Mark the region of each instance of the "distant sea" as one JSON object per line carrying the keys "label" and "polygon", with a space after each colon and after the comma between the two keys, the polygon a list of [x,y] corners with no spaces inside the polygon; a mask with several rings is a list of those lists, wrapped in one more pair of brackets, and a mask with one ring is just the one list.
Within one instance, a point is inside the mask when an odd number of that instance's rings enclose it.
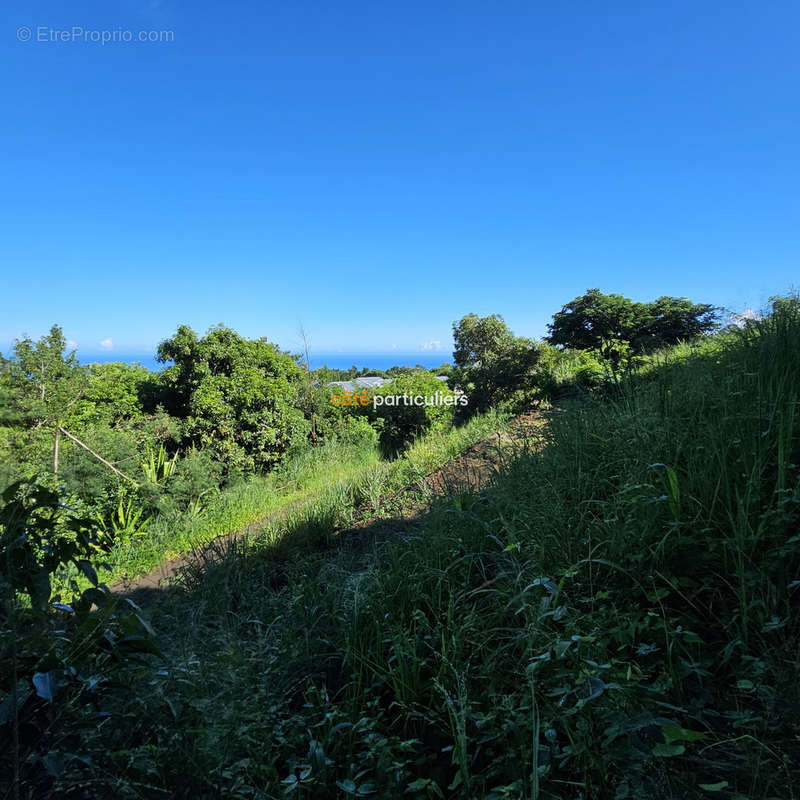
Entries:
{"label": "distant sea", "polygon": [[154,371],[160,371],[165,365],[160,364],[156,359],[152,353],[132,353],[114,352],[112,351],[95,354],[82,354],[78,351],[77,356],[80,363],[85,365],[88,364],[117,362],[132,363],[137,362],[149,370]]}
{"label": "distant sea", "polygon": [[310,353],[311,369],[317,369],[323,366],[336,369],[348,369],[353,366],[384,370],[394,366],[408,366],[413,367],[419,364],[428,369],[440,366],[444,363],[452,362],[452,355],[448,352],[437,351],[433,352],[403,354],[395,352],[383,354],[372,353],[368,354],[321,354],[317,355]]}
{"label": "distant sea", "polygon": [[[310,354],[311,368],[316,369],[325,366],[335,369],[347,369],[355,365],[360,369],[364,367],[384,370],[394,366],[408,366],[413,367],[418,364],[428,369],[453,361],[451,353],[440,351],[420,353],[360,353]],[[160,365],[151,353],[104,352],[99,354],[83,355],[78,354],[79,361],[84,364],[116,362],[137,363],[152,371],[160,371],[165,365]]]}

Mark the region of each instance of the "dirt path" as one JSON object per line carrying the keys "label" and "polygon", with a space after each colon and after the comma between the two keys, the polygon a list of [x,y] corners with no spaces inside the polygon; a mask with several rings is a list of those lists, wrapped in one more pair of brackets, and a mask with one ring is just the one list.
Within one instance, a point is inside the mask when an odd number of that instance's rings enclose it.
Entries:
{"label": "dirt path", "polygon": [[[194,548],[175,558],[167,561],[154,570],[132,579],[121,580],[110,587],[111,594],[124,595],[129,595],[136,592],[158,589],[178,574],[182,568],[190,564],[199,552],[210,546],[206,544]],[[265,525],[285,517],[300,504],[302,500],[297,500],[278,511],[272,513],[238,531],[222,535],[211,541],[220,544],[231,542],[261,530]]]}
{"label": "dirt path", "polygon": [[[381,508],[404,506],[403,516],[420,513],[428,503],[418,498],[439,496],[456,492],[479,491],[489,484],[501,465],[511,462],[523,449],[539,446],[545,416],[538,412],[530,412],[513,419],[508,429],[476,443],[417,483],[389,496],[381,504]],[[149,591],[160,589],[196,558],[198,553],[207,549],[209,545],[203,545],[166,562],[154,570],[131,580],[123,580],[110,587],[112,593],[120,595],[145,594]],[[219,543],[236,540],[259,531],[267,524],[282,519],[303,503],[301,499],[286,507],[265,517],[239,531],[223,535],[212,541]],[[362,527],[363,522],[353,528]]]}
{"label": "dirt path", "polygon": [[[523,452],[540,446],[545,416],[539,412],[530,412],[513,419],[507,430],[497,432],[491,436],[474,444],[414,485],[406,487],[388,498],[387,502],[406,499],[410,495],[433,498],[456,493],[480,491],[492,481],[498,470],[515,459]],[[430,502],[411,501],[411,513],[416,514],[423,510]]]}

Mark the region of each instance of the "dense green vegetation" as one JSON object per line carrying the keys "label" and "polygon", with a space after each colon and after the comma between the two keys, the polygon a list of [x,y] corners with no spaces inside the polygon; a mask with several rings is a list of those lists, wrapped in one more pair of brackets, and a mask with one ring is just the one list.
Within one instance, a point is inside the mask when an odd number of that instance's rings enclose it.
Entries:
{"label": "dense green vegetation", "polygon": [[[379,458],[378,441],[386,453],[397,457],[419,436],[453,426],[453,408],[394,414],[388,422],[386,413],[368,414],[368,410],[337,407],[330,402],[336,389],[320,382],[320,374],[306,372],[300,360],[262,339],[250,341],[220,325],[201,338],[185,325],[157,348],[165,369],[160,373],[121,363],[81,365],[67,349],[62,331],[56,326],[36,343],[27,338],[16,342],[11,357],[0,361],[0,491],[19,479],[35,477],[47,488],[59,488],[64,501],[81,514],[93,517],[102,533],[97,542],[115,568],[114,575],[132,575],[196,544],[251,523],[299,498],[296,489],[303,481],[292,473],[292,465],[312,454],[318,469],[343,470],[352,478],[358,462],[370,465]],[[426,371],[395,368],[401,381],[447,390]],[[324,443],[341,445],[318,451]],[[277,491],[288,482],[289,492]]]}
{"label": "dense green vegetation", "polygon": [[534,370],[541,356],[540,348],[532,341],[526,338],[514,336],[500,315],[493,315],[482,318],[475,314],[469,314],[453,325],[454,351],[454,366],[450,380],[452,386],[460,388],[470,397],[471,403],[467,410],[472,414],[503,404],[509,404],[520,410],[530,405],[533,400],[533,394],[542,377]]}
{"label": "dense green vegetation", "polygon": [[[143,465],[138,489],[119,480],[105,524],[131,522],[126,497],[154,516],[143,536],[118,536],[106,556],[117,573],[141,552],[149,566],[170,547],[177,551],[280,510],[241,539],[212,542],[187,568],[176,586],[151,599],[146,613],[114,604],[96,587],[91,551],[104,541],[86,518],[59,506],[57,495],[32,485],[11,486],[3,502],[4,581],[3,657],[3,729],[15,732],[2,764],[23,797],[308,797],[791,798],[800,779],[800,624],[800,447],[797,430],[800,390],[800,300],[776,300],[770,314],[732,329],[691,339],[693,320],[684,317],[687,340],[659,350],[623,331],[614,346],[567,347],[515,338],[499,317],[467,317],[455,326],[457,348],[451,385],[490,397],[485,406],[549,408],[542,440],[523,440],[489,488],[480,492],[457,480],[420,515],[421,494],[393,495],[504,423],[493,411],[455,428],[449,416],[407,408],[398,417],[368,405],[355,415],[331,404],[327,388],[308,394],[302,373],[278,353],[236,342],[236,353],[253,353],[297,389],[298,431],[268,472],[256,471],[257,454],[269,452],[231,412],[229,426],[193,427],[193,395],[260,413],[259,403],[238,398],[237,367],[218,366],[214,332],[185,346],[204,351],[194,372],[174,366],[170,386],[182,385],[183,407],[164,402],[167,383],[142,375],[131,414],[78,399],[61,425],[86,435],[108,419],[108,443],[129,436]],[[12,401],[3,437],[24,436],[45,464],[50,394],[71,399],[70,366],[23,372],[19,355],[0,384]],[[44,577],[66,561],[85,600],[46,611]],[[418,373],[404,390],[426,392],[431,379]],[[215,496],[202,494],[211,474]],[[228,432],[235,448],[219,449]]]}
{"label": "dense green vegetation", "polygon": [[692,303],[688,298],[661,297],[651,303],[637,303],[619,294],[603,294],[597,289],[590,289],[583,295],[572,300],[554,315],[548,338],[550,344],[585,350],[596,350],[606,357],[615,360],[630,352],[646,352],[712,331],[719,324],[716,310],[709,305]]}

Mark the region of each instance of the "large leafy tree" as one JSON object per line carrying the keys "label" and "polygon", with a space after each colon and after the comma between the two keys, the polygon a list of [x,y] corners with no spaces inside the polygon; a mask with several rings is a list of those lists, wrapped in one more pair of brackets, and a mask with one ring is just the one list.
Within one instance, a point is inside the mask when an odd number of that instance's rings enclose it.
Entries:
{"label": "large leafy tree", "polygon": [[577,349],[601,349],[605,342],[614,341],[632,342],[641,332],[649,319],[646,305],[634,302],[620,294],[604,294],[598,289],[589,289],[584,295],[577,297],[565,305],[553,318],[553,323],[549,325],[549,343]]}
{"label": "large leafy tree", "polygon": [[522,400],[535,385],[535,368],[539,358],[539,348],[531,339],[514,336],[500,314],[481,317],[472,313],[453,324],[454,350],[454,366],[449,382],[450,386],[466,393],[469,399],[469,412],[474,413],[517,399]]}
{"label": "large leafy tree", "polygon": [[548,341],[552,344],[576,349],[597,350],[608,356],[631,347],[635,351],[641,351],[691,338],[710,331],[717,325],[717,317],[714,308],[707,304],[695,304],[686,298],[661,297],[651,303],[640,303],[616,293],[604,294],[598,289],[591,289],[566,304],[554,316],[549,328]]}
{"label": "large leafy tree", "polygon": [[111,425],[115,425],[123,421],[142,417],[145,411],[145,401],[155,391],[154,386],[157,382],[157,377],[142,365],[117,362],[89,365],[85,385],[85,398],[93,404],[92,419]]}
{"label": "large leafy tree", "polygon": [[202,339],[188,326],[181,326],[173,337],[162,342],[158,348],[158,358],[163,363],[174,361],[164,372],[165,400],[169,412],[186,420],[186,432],[195,445],[212,450],[217,458],[230,468],[245,470],[271,467],[293,442],[307,433],[308,424],[296,404],[303,374],[294,357],[281,351],[265,339],[247,340],[229,328],[221,325],[210,330]]}
{"label": "large leafy tree", "polygon": [[708,304],[696,304],[685,298],[663,296],[648,305],[649,321],[644,333],[645,343],[656,347],[665,344],[674,344],[681,340],[686,340],[711,331],[718,325],[718,315],[716,309]]}

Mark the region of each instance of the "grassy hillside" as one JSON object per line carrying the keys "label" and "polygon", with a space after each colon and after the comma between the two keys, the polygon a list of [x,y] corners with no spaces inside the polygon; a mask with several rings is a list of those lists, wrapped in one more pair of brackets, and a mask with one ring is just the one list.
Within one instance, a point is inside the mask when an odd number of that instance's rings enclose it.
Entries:
{"label": "grassy hillside", "polygon": [[[276,797],[643,798],[794,798],[800,781],[800,621],[800,447],[797,428],[800,393],[800,307],[789,301],[762,322],[669,352],[598,396],[584,396],[551,413],[545,444],[519,458],[484,492],[457,491],[419,518],[383,519],[331,539],[342,496],[322,495],[313,513],[295,514],[247,543],[234,543],[196,563],[151,614],[165,662],[162,669],[130,675],[133,691],[102,696],[102,718],[79,702],[53,747],[88,754],[92,765],[71,760],[46,791],[81,796],[228,798]],[[275,542],[302,541],[290,556]]]}
{"label": "grassy hillside", "polygon": [[[96,560],[107,568],[99,574],[109,586],[123,580],[131,581],[173,559],[205,545],[220,537],[250,528],[272,530],[280,517],[308,514],[325,502],[335,505],[337,524],[347,524],[360,516],[372,514],[382,496],[415,482],[481,439],[507,425],[508,414],[491,412],[474,417],[461,426],[439,427],[416,439],[394,460],[383,458],[375,436],[350,441],[334,438],[315,448],[304,448],[281,465],[280,469],[265,475],[255,475],[218,494],[211,503],[194,514],[186,513],[173,518],[157,517],[141,535],[117,540],[109,551]],[[73,567],[59,575],[58,588],[66,592],[69,581],[76,580],[82,588],[90,583]]]}

